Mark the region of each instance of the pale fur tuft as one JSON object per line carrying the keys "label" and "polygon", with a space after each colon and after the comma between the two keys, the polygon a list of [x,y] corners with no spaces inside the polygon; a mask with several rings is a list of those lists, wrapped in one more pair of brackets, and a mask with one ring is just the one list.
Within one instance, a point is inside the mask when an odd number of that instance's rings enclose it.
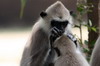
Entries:
{"label": "pale fur tuft", "polygon": [[[59,1],[57,1],[57,2],[53,4],[49,7],[46,9],[46,11],[49,16],[49,18],[51,18],[52,20],[52,18],[60,21],[67,20],[70,18],[70,14],[68,9],[63,5],[64,4]],[[62,17],[62,19],[59,19],[59,17]]]}

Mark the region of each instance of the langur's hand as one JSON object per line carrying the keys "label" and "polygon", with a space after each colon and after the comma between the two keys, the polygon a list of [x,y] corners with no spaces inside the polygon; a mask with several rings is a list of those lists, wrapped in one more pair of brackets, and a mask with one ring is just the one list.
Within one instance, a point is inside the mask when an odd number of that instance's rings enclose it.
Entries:
{"label": "langur's hand", "polygon": [[51,34],[53,37],[57,37],[61,36],[64,32],[64,30],[61,30],[55,27],[54,26],[51,30]]}
{"label": "langur's hand", "polygon": [[59,30],[58,28],[54,27],[51,29],[51,33],[50,38],[52,44],[58,37],[60,37],[64,32],[64,30]]}

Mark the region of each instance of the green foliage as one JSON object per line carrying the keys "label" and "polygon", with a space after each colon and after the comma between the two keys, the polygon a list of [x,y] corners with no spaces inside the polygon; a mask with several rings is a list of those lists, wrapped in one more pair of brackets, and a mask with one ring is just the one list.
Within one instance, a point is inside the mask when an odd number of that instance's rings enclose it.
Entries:
{"label": "green foliage", "polygon": [[91,26],[92,26],[92,22],[89,18],[88,25]]}
{"label": "green foliage", "polygon": [[94,26],[92,27],[88,27],[89,31],[92,31],[97,32],[97,28]]}
{"label": "green foliage", "polygon": [[84,40],[84,42],[87,46],[88,44],[88,40]]}
{"label": "green foliage", "polygon": [[[90,52],[89,51],[89,49],[87,48],[83,48],[83,51],[86,53]],[[84,40],[84,43],[87,47],[88,45],[88,40]]]}
{"label": "green foliage", "polygon": [[86,4],[88,3],[77,3],[77,11],[82,15],[83,15],[89,12],[92,12],[91,8],[93,8],[93,5],[90,3]]}
{"label": "green foliage", "polygon": [[96,41],[95,40],[90,42],[91,43],[91,47],[93,47]]}
{"label": "green foliage", "polygon": [[78,13],[79,11],[81,15],[85,13],[86,12],[86,8],[85,5],[81,4],[78,4],[77,9]]}
{"label": "green foliage", "polygon": [[[76,19],[79,23],[79,25],[75,25],[75,27],[79,28],[80,32],[80,38],[78,38],[79,42],[80,43],[81,43],[82,48],[83,46],[83,52],[88,55],[87,57],[88,61],[90,59],[89,52],[91,49],[88,48],[88,40],[84,40],[84,42],[82,41],[83,39],[82,32],[82,28],[80,27],[84,26],[87,27],[89,31],[92,31],[97,32],[97,27],[93,26],[92,27],[92,22],[89,18],[88,21],[88,23],[87,24],[83,24],[84,20],[83,21],[83,16],[89,12],[92,12],[92,10],[91,10],[93,7],[92,3],[87,3],[85,2],[83,3],[84,0],[78,0],[77,7],[77,14],[75,16]],[[91,46],[93,46],[95,42],[93,42],[95,41],[91,42]],[[84,47],[85,44],[86,47]]]}
{"label": "green foliage", "polygon": [[91,31],[97,32],[97,27],[93,26],[92,25],[92,21],[90,20],[89,19],[88,23],[89,24],[84,26],[88,27],[88,30]]}
{"label": "green foliage", "polygon": [[77,12],[78,12],[75,16],[76,19],[79,23],[79,25],[76,25],[74,26],[80,29],[80,43],[85,44],[81,42],[83,42],[82,39],[83,38],[82,35],[82,28],[80,27],[84,26],[87,27],[90,31],[93,30],[91,31],[97,32],[97,28],[94,26],[92,26],[92,22],[89,18],[88,24],[83,25],[85,24],[83,24],[84,19],[83,21],[83,16],[89,12],[92,12],[91,8],[93,8],[93,5],[90,3],[88,3],[88,4],[84,2],[83,4],[83,0],[78,0],[77,7]]}
{"label": "green foliage", "polygon": [[20,16],[20,20],[23,16],[24,10],[27,0],[21,0],[21,7]]}
{"label": "green foliage", "polygon": [[89,49],[85,48],[83,48],[83,52],[85,53],[89,52]]}

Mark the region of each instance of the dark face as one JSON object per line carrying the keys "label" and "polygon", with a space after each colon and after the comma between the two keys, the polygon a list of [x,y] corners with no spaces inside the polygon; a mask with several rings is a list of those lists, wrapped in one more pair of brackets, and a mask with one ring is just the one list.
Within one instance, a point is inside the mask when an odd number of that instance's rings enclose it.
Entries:
{"label": "dark face", "polygon": [[[51,23],[51,28],[55,27],[60,30],[64,31],[69,22],[67,20],[63,21],[52,20]],[[40,15],[43,19],[44,18],[48,15],[46,12],[41,12]]]}
{"label": "dark face", "polygon": [[65,30],[65,29],[69,22],[67,20],[65,21],[60,21],[52,20],[51,23],[51,27],[55,27],[59,29],[60,30]]}

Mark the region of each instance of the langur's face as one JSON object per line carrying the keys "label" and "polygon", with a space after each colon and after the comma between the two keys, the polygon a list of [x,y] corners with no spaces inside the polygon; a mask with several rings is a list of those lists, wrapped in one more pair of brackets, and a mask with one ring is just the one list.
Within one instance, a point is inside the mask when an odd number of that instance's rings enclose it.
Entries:
{"label": "langur's face", "polygon": [[[59,16],[61,17],[55,16],[55,18],[51,18],[51,16],[49,20],[48,18],[49,15],[45,12],[44,11],[40,13],[40,15],[45,21],[46,19],[49,25],[50,23],[50,26],[51,28],[56,27],[57,29],[65,31],[65,29],[68,25],[70,23],[67,19],[65,20],[64,21],[62,16]],[[58,17],[58,18],[57,19],[57,17]],[[47,19],[48,19],[48,20],[47,20]]]}

